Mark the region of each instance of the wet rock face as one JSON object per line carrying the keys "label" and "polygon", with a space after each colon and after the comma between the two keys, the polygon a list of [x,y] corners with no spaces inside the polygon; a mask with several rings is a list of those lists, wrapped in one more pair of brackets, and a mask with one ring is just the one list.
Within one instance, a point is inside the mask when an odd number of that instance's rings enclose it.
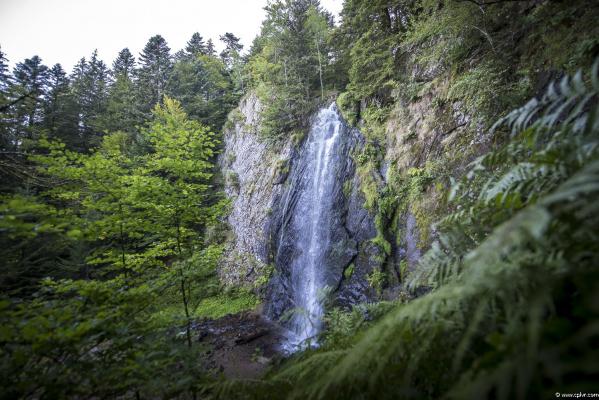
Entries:
{"label": "wet rock face", "polygon": [[[231,286],[249,285],[268,269],[274,267],[265,295],[266,302],[265,313],[275,321],[296,306],[292,296],[291,265],[301,254],[293,244],[300,236],[291,222],[302,185],[295,184],[303,174],[309,174],[312,166],[303,159],[307,155],[308,137],[298,146],[294,146],[291,139],[276,145],[267,145],[258,134],[261,106],[256,96],[251,94],[242,100],[238,109],[231,114],[224,136],[224,151],[219,161],[225,181],[225,190],[231,201],[231,210],[228,221],[233,233],[227,244],[226,255],[219,269],[220,280]],[[372,294],[365,277],[375,268],[380,268],[380,250],[369,241],[377,235],[373,218],[363,207],[364,202],[351,153],[364,144],[359,130],[349,127],[343,120],[337,150],[339,159],[328,173],[333,175],[333,183],[326,197],[331,203],[330,210],[318,228],[326,229],[329,243],[323,257],[322,279],[332,291],[333,304],[346,307],[370,299]],[[330,139],[334,132],[324,132],[324,139]]]}
{"label": "wet rock face", "polygon": [[358,177],[354,174],[351,178],[351,192],[347,200],[347,209],[345,225],[349,235],[357,245],[357,253],[345,270],[343,278],[339,284],[334,304],[344,307],[368,301],[374,294],[366,278],[374,269],[379,268],[382,257],[381,250],[369,240],[377,235],[373,219],[369,212],[363,207],[364,199],[360,189]]}
{"label": "wet rock face", "polygon": [[258,131],[261,106],[257,97],[251,94],[242,100],[238,109],[232,112],[229,118],[229,129],[225,130],[224,139],[225,149],[219,160],[225,180],[225,190],[232,203],[231,211],[228,217],[228,222],[233,230],[234,236],[227,244],[226,256],[219,270],[221,281],[228,285],[235,286],[249,284],[264,272],[269,261],[270,238],[267,231],[272,209],[281,192],[284,179],[280,165],[290,158],[292,148],[291,143],[285,144],[275,152],[259,139]]}
{"label": "wet rock face", "polygon": [[[326,249],[318,258],[321,285],[327,287],[332,291],[331,296],[334,304],[347,307],[368,300],[371,295],[365,276],[378,266],[376,246],[370,245],[370,240],[377,235],[372,216],[363,208],[364,200],[360,192],[351,153],[355,148],[362,145],[362,138],[358,130],[350,128],[338,115],[341,123],[331,167],[327,172],[329,187],[326,188],[326,197],[318,201],[327,202],[327,211],[322,213],[318,228],[327,232],[320,231],[318,240],[326,241]],[[311,207],[317,208],[322,204],[312,204],[310,208],[304,205],[306,185],[312,184],[312,180],[305,181],[317,166],[310,157],[315,158],[310,147],[314,145],[311,133],[293,158],[287,183],[273,212],[270,228],[274,239],[272,248],[276,271],[269,287],[267,314],[274,319],[278,319],[287,312],[301,306],[293,294],[297,284],[297,273],[293,270],[303,266],[293,265],[303,256],[302,252],[314,251],[298,245],[306,235],[311,235],[302,223],[298,223],[297,219],[312,218]],[[330,132],[323,131],[324,140],[330,139]],[[345,188],[349,183],[352,190],[349,194]],[[345,273],[348,268],[353,269],[351,274]]]}

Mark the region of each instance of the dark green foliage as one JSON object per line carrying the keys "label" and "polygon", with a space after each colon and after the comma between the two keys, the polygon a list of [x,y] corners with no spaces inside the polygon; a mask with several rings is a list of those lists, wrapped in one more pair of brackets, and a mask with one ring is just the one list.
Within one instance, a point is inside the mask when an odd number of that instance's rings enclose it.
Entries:
{"label": "dark green foliage", "polygon": [[4,96],[9,85],[10,79],[8,64],[8,61],[5,54],[2,51],[0,47],[0,92]]}
{"label": "dark green foliage", "polygon": [[195,58],[199,55],[207,55],[208,51],[207,50],[207,46],[204,41],[201,35],[197,32],[195,32],[187,43],[185,50],[185,57],[191,59]]}
{"label": "dark green foliage", "polygon": [[78,133],[82,140],[79,149],[83,150],[92,146],[96,146],[100,144],[103,131],[101,121],[102,116],[106,109],[109,72],[104,62],[98,59],[97,51],[94,51],[89,62],[83,57],[75,67],[71,79],[71,86],[79,117],[79,131]]}
{"label": "dark green foliage", "polygon": [[238,58],[243,46],[240,42],[240,39],[233,34],[228,32],[220,36],[220,40],[225,44],[225,47],[221,53],[220,56],[223,61],[228,68],[232,68],[235,58]]}
{"label": "dark green foliage", "polygon": [[216,52],[212,39],[208,39],[208,40],[206,43],[206,54],[212,56],[216,55]]}
{"label": "dark green foliage", "polygon": [[238,97],[244,92],[247,78],[244,71],[245,60],[241,57],[241,52],[244,46],[240,43],[240,39],[231,33],[227,32],[226,34],[221,36],[220,40],[226,45],[220,56],[224,63],[234,87],[234,91],[237,97]]}
{"label": "dark green foliage", "polygon": [[48,81],[48,68],[42,64],[42,60],[37,56],[35,56],[30,59],[25,59],[22,63],[18,63],[15,68],[13,73],[14,77],[14,83],[11,87],[12,97],[23,99],[14,105],[12,112],[12,121],[13,129],[10,133],[13,142],[17,140],[23,140],[26,147],[39,137],[39,127],[42,115],[42,99],[46,92]]}
{"label": "dark green foliage", "polygon": [[[0,123],[0,150],[6,150],[11,147],[10,138],[10,133],[11,124],[6,113],[10,107],[11,99],[8,91],[11,83],[11,77],[9,73],[8,62],[7,58],[0,48]],[[5,177],[3,173],[1,177]]]}
{"label": "dark green foliage", "polygon": [[40,203],[32,196],[15,194],[11,196],[3,196],[1,200],[0,211],[3,217],[0,224],[3,233],[1,239],[3,259],[3,269],[0,279],[0,284],[6,294],[28,295],[35,290],[41,279],[51,274],[56,277],[67,277],[76,275],[79,271],[70,269],[67,265],[61,265],[61,257],[68,255],[72,241],[67,233],[69,228],[66,220],[53,205]]}
{"label": "dark green foliage", "polygon": [[78,131],[79,116],[77,112],[78,108],[75,99],[70,90],[70,81],[60,64],[56,64],[49,70],[48,77],[48,89],[44,109],[43,125],[46,133],[49,137],[58,139],[65,143],[72,148],[82,148],[81,138]]}
{"label": "dark green foliage", "polygon": [[324,90],[330,88],[324,80],[328,67],[332,62],[329,56],[328,34],[332,24],[331,16],[321,9],[318,0],[288,0],[273,2],[266,7],[267,17],[263,24],[261,34],[254,42],[248,68],[252,83],[264,105],[262,130],[266,137],[277,139],[290,132],[305,129],[308,115],[315,107],[318,99],[323,100]]}
{"label": "dark green foliage", "polygon": [[133,74],[135,65],[135,58],[131,53],[128,48],[124,48],[119,52],[117,57],[113,63],[113,69],[112,67],[113,76],[118,79],[119,76],[122,75],[131,78]]}
{"label": "dark green foliage", "polygon": [[38,298],[26,303],[1,302],[0,318],[2,323],[0,339],[3,345],[0,353],[2,398],[70,398],[94,396],[115,397],[136,391],[142,396],[171,397],[198,387],[202,382],[202,366],[198,362],[201,349],[188,349],[183,340],[175,336],[170,327],[153,324],[150,318],[155,305],[160,303],[159,295],[169,291],[167,282],[156,281],[134,287],[126,286],[121,278],[107,281],[46,281]]}
{"label": "dark green foliage", "polygon": [[196,57],[182,60],[175,63],[168,82],[168,94],[180,101],[188,114],[192,117],[211,127],[215,131],[220,130],[228,113],[235,105],[239,97],[233,93],[233,84],[224,64],[221,60],[213,56],[198,54]]}
{"label": "dark green foliage", "polygon": [[135,60],[133,56],[127,48],[121,50],[113,63],[113,81],[108,91],[108,95],[106,109],[102,119],[102,125],[105,130],[109,132],[123,131],[132,134],[138,126],[142,124],[143,120],[143,115],[139,109],[138,105],[138,101],[134,78],[135,74]]}
{"label": "dark green foliage", "polygon": [[595,38],[599,32],[594,21],[599,10],[594,2],[558,2],[546,1],[534,3],[501,1],[493,2],[458,1],[412,0],[391,2],[379,1],[368,2],[348,0],[344,4],[342,12],[343,23],[333,34],[339,47],[337,62],[348,74],[349,79],[344,100],[351,109],[361,100],[365,106],[382,108],[396,100],[406,104],[420,98],[426,91],[426,85],[444,78],[450,82],[446,94],[433,93],[444,101],[458,102],[467,112],[477,116],[470,122],[474,125],[482,122],[486,128],[507,110],[536,94],[560,70],[571,72],[581,66],[589,67],[598,52]]}
{"label": "dark green foliage", "polygon": [[158,34],[150,38],[139,57],[139,69],[137,73],[138,78],[136,83],[138,92],[138,98],[140,110],[144,115],[149,115],[155,104],[159,103],[165,94],[169,75],[172,68],[172,62],[169,48],[164,38]]}
{"label": "dark green foliage", "polygon": [[101,124],[104,129],[109,132],[122,131],[130,133],[134,132],[138,126],[142,124],[144,116],[137,106],[138,99],[135,84],[129,73],[120,73],[115,75],[115,79],[108,92],[106,109],[102,116]]}

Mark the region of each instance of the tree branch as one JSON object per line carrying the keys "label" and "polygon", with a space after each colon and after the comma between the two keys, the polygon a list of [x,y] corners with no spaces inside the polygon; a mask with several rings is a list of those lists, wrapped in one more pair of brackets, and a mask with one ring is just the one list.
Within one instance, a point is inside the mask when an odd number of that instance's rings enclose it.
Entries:
{"label": "tree branch", "polygon": [[7,104],[0,106],[0,112],[4,112],[14,105],[22,101],[31,96],[34,92],[35,91],[31,91],[27,93],[26,93],[11,101]]}

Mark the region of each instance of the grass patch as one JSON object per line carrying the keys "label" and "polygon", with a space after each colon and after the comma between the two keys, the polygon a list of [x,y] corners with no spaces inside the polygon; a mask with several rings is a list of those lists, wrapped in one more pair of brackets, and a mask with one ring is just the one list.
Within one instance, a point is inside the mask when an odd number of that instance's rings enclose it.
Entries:
{"label": "grass patch", "polygon": [[[192,316],[194,318],[205,318],[216,319],[224,316],[228,314],[235,314],[246,311],[253,310],[260,302],[259,298],[253,294],[249,293],[237,293],[233,295],[220,294],[202,299]],[[186,320],[184,310],[182,305],[171,303],[154,313],[150,319],[150,323],[154,324],[161,327],[175,326],[184,324]]]}
{"label": "grass patch", "polygon": [[195,313],[194,316],[214,319],[222,317],[228,314],[234,314],[254,309],[261,301],[255,295],[247,293],[249,294],[243,294],[232,297],[225,295],[219,295],[207,298],[202,300]]}

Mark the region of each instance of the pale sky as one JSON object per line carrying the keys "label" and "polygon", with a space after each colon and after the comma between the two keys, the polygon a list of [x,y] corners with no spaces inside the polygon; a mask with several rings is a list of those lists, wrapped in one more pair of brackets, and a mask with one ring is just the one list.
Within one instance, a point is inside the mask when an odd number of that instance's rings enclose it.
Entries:
{"label": "pale sky", "polygon": [[[259,32],[265,13],[263,9],[268,0],[0,0],[0,47],[7,56],[12,67],[18,62],[37,54],[48,67],[59,62],[68,72],[82,56],[88,58],[94,49],[98,49],[99,56],[109,67],[121,48],[128,47],[136,58],[149,38],[156,34],[163,35],[173,53],[183,47],[195,31],[199,32],[205,39],[212,38],[218,50],[222,47],[218,37],[226,32],[231,32],[241,38],[245,50],[249,49],[253,39]],[[342,5],[342,0],[321,0],[321,5],[337,17]]]}

